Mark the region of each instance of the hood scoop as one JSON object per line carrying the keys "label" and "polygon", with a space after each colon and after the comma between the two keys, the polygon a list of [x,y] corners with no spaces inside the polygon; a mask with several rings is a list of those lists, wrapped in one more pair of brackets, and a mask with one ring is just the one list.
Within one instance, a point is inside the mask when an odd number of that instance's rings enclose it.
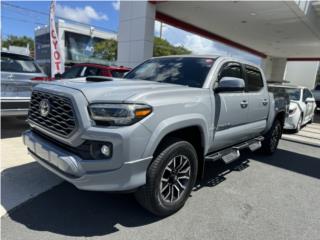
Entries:
{"label": "hood scoop", "polygon": [[113,78],[108,77],[96,76],[88,76],[90,77],[86,77],[86,81],[89,82],[100,82],[113,81]]}

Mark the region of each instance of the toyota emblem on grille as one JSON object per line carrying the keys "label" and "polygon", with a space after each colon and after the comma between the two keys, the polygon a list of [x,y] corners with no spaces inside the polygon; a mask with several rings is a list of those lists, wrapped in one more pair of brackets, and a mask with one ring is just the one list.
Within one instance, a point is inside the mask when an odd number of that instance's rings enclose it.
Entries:
{"label": "toyota emblem on grille", "polygon": [[40,113],[40,115],[43,117],[45,117],[49,114],[50,110],[50,105],[48,100],[47,99],[43,99],[43,101],[42,99],[39,105]]}

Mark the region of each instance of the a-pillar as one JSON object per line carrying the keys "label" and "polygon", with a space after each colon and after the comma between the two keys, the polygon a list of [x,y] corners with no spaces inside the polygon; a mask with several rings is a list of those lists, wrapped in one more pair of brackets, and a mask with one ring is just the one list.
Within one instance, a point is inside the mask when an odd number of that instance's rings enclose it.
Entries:
{"label": "a-pillar", "polygon": [[118,56],[117,60],[118,64],[124,66],[133,67],[139,64],[153,55],[154,28],[156,5],[152,4],[147,1],[120,1],[120,19],[119,23],[118,46]]}

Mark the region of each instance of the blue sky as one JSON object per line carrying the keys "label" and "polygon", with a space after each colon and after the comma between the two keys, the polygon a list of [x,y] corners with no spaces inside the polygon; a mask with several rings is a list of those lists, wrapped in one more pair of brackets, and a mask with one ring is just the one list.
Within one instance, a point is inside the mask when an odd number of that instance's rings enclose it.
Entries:
{"label": "blue sky", "polygon": [[[34,29],[38,26],[48,24],[50,1],[1,1],[2,12],[1,21],[2,21],[1,28],[3,38],[10,35],[34,37]],[[75,21],[92,25],[108,31],[118,32],[119,2],[115,1],[58,1],[56,15],[61,17],[68,18]],[[164,24],[162,36],[174,45],[182,45],[197,54],[219,54],[243,58],[258,64],[260,63],[260,58],[217,42],[212,41],[170,26]],[[155,36],[159,35],[160,24],[156,21],[155,28]]]}

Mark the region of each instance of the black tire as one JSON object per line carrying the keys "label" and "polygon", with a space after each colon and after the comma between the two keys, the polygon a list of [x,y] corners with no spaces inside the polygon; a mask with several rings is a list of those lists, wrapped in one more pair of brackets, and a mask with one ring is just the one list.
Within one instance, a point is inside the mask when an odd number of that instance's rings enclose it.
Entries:
{"label": "black tire", "polygon": [[264,138],[265,138],[262,142],[261,152],[268,155],[272,155],[276,150],[283,131],[283,127],[281,123],[278,119],[276,119],[273,124],[270,130],[265,134]]}
{"label": "black tire", "polygon": [[[188,142],[176,138],[172,139],[168,139],[167,144],[160,150],[158,155],[154,159],[147,171],[146,184],[135,193],[135,196],[139,204],[154,214],[161,217],[167,216],[172,214],[179,210],[184,205],[190,194],[195,183],[197,175],[198,161],[196,152],[193,146]],[[171,165],[173,160],[179,158],[181,156],[181,162],[186,161],[190,167],[188,171],[189,180],[184,181],[185,185],[179,196],[178,192],[173,186],[174,183],[165,182],[167,189],[162,185],[165,174],[169,173],[175,175],[167,169],[174,169]],[[174,197],[174,191],[178,195],[174,202],[168,202],[163,196],[163,190],[171,192]],[[181,173],[176,173],[176,175],[171,179],[171,175],[167,178],[174,181],[176,177],[176,181],[181,184],[176,186],[181,186],[182,179],[178,180]],[[159,191],[162,186],[162,192]],[[178,169],[179,165],[175,167]]]}

